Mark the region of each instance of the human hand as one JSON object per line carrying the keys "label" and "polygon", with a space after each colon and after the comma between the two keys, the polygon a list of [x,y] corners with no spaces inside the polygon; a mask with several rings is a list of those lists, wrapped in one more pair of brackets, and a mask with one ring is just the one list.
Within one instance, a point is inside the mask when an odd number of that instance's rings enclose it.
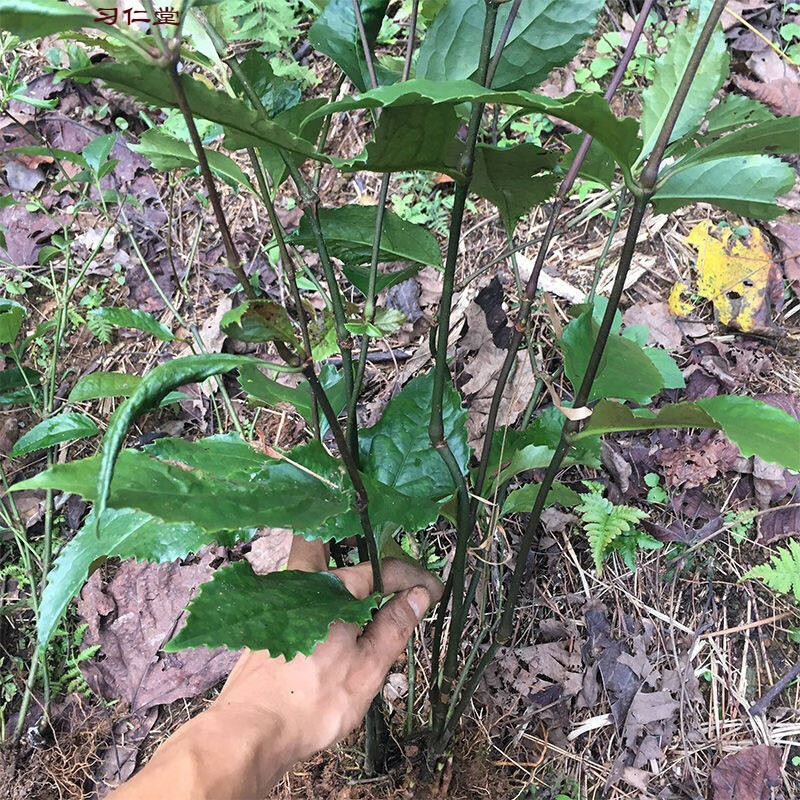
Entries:
{"label": "human hand", "polygon": [[[382,571],[385,594],[395,594],[364,628],[339,621],[332,626],[327,639],[316,647],[311,656],[298,655],[288,662],[282,657],[273,658],[263,651],[247,651],[240,658],[212,709],[217,714],[234,715],[243,708],[248,708],[248,716],[262,712],[270,722],[264,727],[269,736],[277,717],[280,721],[282,732],[281,758],[287,767],[336,742],[360,724],[374,696],[380,691],[388,671],[404,649],[408,639],[431,605],[442,597],[443,587],[436,577],[427,571],[397,559],[385,559]],[[327,549],[320,540],[310,542],[296,535],[288,563],[290,569],[315,572],[326,570],[328,565]],[[360,600],[373,592],[372,570],[368,562],[331,571]]]}

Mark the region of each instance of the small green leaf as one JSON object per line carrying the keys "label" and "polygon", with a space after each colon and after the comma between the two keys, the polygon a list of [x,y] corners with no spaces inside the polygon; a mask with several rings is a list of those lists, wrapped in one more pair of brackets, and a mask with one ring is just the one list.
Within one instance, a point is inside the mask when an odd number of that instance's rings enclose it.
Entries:
{"label": "small green leaf", "polygon": [[98,173],[107,161],[111,151],[119,135],[116,132],[95,137],[84,147],[81,153],[84,161],[93,172]]}
{"label": "small green leaf", "polygon": [[[329,0],[323,12],[310,28],[308,34],[309,42],[318,50],[332,59],[342,70],[360,91],[364,91],[370,84],[369,74],[352,0]],[[370,48],[374,46],[388,5],[388,0],[359,0],[360,9],[366,35]],[[379,82],[386,82],[388,72],[378,62],[375,66]]]}
{"label": "small green leaf", "polygon": [[172,341],[176,338],[167,327],[158,321],[150,314],[141,310],[137,309],[106,307],[101,307],[88,311],[87,316],[101,321],[107,326],[134,328],[154,336],[162,341]]}
{"label": "small green leaf", "polygon": [[187,648],[223,646],[233,650],[245,647],[255,650],[267,650],[272,657],[283,656],[287,661],[299,654],[311,655],[316,645],[326,638],[331,624],[338,620],[362,625],[369,621],[378,603],[378,595],[372,595],[362,600],[355,598],[338,578],[327,572],[314,573],[288,570],[260,576],[255,574],[247,561],[240,561],[218,569],[188,606],[189,615],[186,624],[164,648],[168,653]]}
{"label": "small green leaf", "polygon": [[272,300],[257,299],[247,301],[225,313],[220,322],[220,328],[228,337],[245,342],[260,342],[276,341],[284,342],[297,350],[298,346],[293,327],[285,307]]}
{"label": "small green leaf", "polygon": [[[663,382],[663,388],[668,389],[672,389],[685,388],[686,384],[681,371],[677,364],[670,354],[666,350],[656,347],[641,347],[644,352],[661,375]],[[630,331],[630,326],[626,331]]]}
{"label": "small green leaf", "polygon": [[[198,167],[198,159],[190,145],[153,127],[141,134],[139,144],[128,144],[129,149],[148,158],[155,169],[168,171],[183,168],[194,169]],[[255,191],[249,178],[234,160],[225,154],[209,148],[204,148],[206,158],[212,171],[234,188],[242,186],[251,192]]]}
{"label": "small green leaf", "polygon": [[13,366],[0,371],[0,406],[25,403],[29,404],[38,400],[41,375],[32,368]]}
{"label": "small green leaf", "polygon": [[[503,506],[501,516],[513,513],[530,512],[536,500],[541,485],[531,483],[510,492]],[[547,496],[546,507],[556,504],[569,508],[576,506],[581,502],[581,497],[578,493],[561,483],[555,481]]]}
{"label": "small green leaf", "polygon": [[[643,157],[650,153],[662,127],[703,26],[695,10],[690,12],[685,21],[678,26],[667,51],[656,60],[653,81],[642,93],[642,105],[641,128],[644,145],[642,149]],[[715,28],[671,134],[671,141],[678,139],[692,129],[701,119],[715,94],[728,75],[729,61],[724,34],[719,23]]]}
{"label": "small green leaf", "polygon": [[788,547],[778,547],[767,563],[756,566],[747,572],[741,579],[761,578],[764,583],[775,591],[794,596],[795,600],[800,601],[800,541],[790,539]]}
{"label": "small green leaf", "polygon": [[773,219],[785,211],[776,201],[777,197],[792,189],[796,176],[792,168],[779,159],[762,155],[732,156],[698,163],[668,175],[651,200],[658,213],[670,213],[681,207],[698,202],[705,202],[746,217],[761,219]]}
{"label": "small green leaf", "polygon": [[[664,382],[660,373],[646,353],[638,345],[619,334],[610,333],[607,344],[588,398],[588,402],[606,397],[611,397],[647,403],[664,388]],[[580,388],[599,329],[589,310],[567,325],[562,334],[560,345],[564,358],[564,370],[576,392]]]}
{"label": "small green leaf", "polygon": [[[419,272],[420,266],[416,264],[394,272],[377,274],[375,289],[377,294],[415,276]],[[352,284],[366,296],[368,292],[370,268],[359,265],[343,266],[343,271]]]}
{"label": "small green leaf", "polygon": [[[330,255],[350,266],[370,263],[376,226],[377,206],[345,205],[333,208],[319,208],[318,217]],[[381,262],[405,260],[441,268],[441,252],[437,240],[425,227],[407,222],[389,209],[384,212],[379,258]],[[314,250],[316,243],[310,221],[304,214],[297,229],[290,238],[295,243]]]}
{"label": "small green leaf", "polygon": [[0,298],[0,344],[12,344],[15,340],[19,332],[23,321],[27,315],[25,308],[16,301],[5,298]]}
{"label": "small green leaf", "polygon": [[83,414],[75,412],[67,412],[44,420],[36,425],[24,434],[15,444],[11,452],[11,457],[18,457],[32,452],[50,447],[58,443],[80,439],[95,435],[99,433],[97,426],[91,419]]}
{"label": "small green leaf", "polygon": [[[602,0],[528,0],[520,6],[500,58],[492,85],[501,89],[527,88],[538,85],[552,70],[570,61],[593,31]],[[450,80],[474,77],[477,69],[485,12],[484,0],[450,0],[430,26],[421,44],[416,73],[421,77],[436,80]],[[504,2],[499,8],[492,48],[493,53],[509,14],[510,4]]]}
{"label": "small green leaf", "polygon": [[[132,509],[107,509],[99,525],[95,525],[94,512],[90,513],[82,527],[58,555],[43,592],[37,620],[38,646],[40,652],[45,650],[50,639],[71,600],[78,592],[98,559],[114,557],[153,561],[161,563],[184,557],[206,545],[220,540],[219,535],[213,535],[192,523],[166,523],[160,519]],[[248,539],[254,530],[246,531]]]}
{"label": "small green leaf", "polygon": [[696,404],[721,426],[725,433],[739,448],[744,457],[756,455],[764,460],[800,472],[800,423],[784,410],[747,396],[720,396],[699,399]]}

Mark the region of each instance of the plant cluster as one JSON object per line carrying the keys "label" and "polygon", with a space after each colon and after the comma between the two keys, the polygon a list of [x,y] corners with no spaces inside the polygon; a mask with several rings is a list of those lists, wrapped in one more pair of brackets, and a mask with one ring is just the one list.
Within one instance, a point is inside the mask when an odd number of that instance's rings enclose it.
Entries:
{"label": "plant cluster", "polygon": [[[135,148],[159,170],[200,172],[225,245],[226,259],[247,298],[221,318],[226,336],[247,343],[270,343],[276,358],[200,353],[161,364],[137,381],[91,376],[74,387],[70,402],[111,394],[128,395],[108,422],[97,456],[56,464],[11,488],[74,492],[94,503],[84,525],[48,568],[37,611],[39,654],[43,654],[69,603],[97,563],[109,557],[170,561],[212,543],[234,545],[264,527],[285,527],[308,538],[341,543],[357,535],[359,557],[371,562],[375,594],[358,601],[333,575],[287,571],[259,576],[243,560],[220,567],[189,606],[188,620],[166,649],[202,646],[265,649],[288,658],[313,651],[336,619],[364,624],[382,598],[381,559],[408,556],[411,541],[444,517],[455,529],[455,547],[434,628],[429,753],[434,761],[447,747],[483,673],[513,632],[514,614],[527,579],[526,566],[545,508],[556,504],[580,513],[596,566],[615,548],[633,568],[637,548],[653,546],[635,527],[644,512],[608,502],[597,483],[578,494],[562,478],[576,464],[598,469],[601,437],[626,432],[680,427],[722,430],[742,452],[800,470],[800,425],[786,412],[743,395],[664,403],[661,392],[684,388],[682,373],[666,349],[647,346],[647,329],[623,326],[619,306],[644,215],[650,206],[663,214],[700,201],[752,218],[771,219],[782,212],[775,199],[793,185],[794,171],[777,156],[800,151],[800,118],[775,118],[760,104],[735,95],[710,106],[729,71],[725,42],[718,20],[725,2],[697,2],[649,70],[641,120],[616,117],[608,103],[631,65],[652,2],[644,10],[603,96],[592,88],[556,100],[532,91],[554,68],[570,61],[594,27],[601,0],[550,3],[465,0],[428,4],[425,35],[417,48],[414,3],[404,62],[374,56],[374,46],[389,6],[386,0],[329,0],[308,30],[308,41],[337,65],[352,87],[343,98],[302,97],[268,52],[285,45],[284,37],[242,51],[238,45],[262,25],[252,14],[274,14],[285,27],[285,3],[235,2],[238,33],[229,30],[220,6],[183,2],[179,27],[167,35],[154,23],[147,33],[97,23],[89,12],[55,0],[0,0],[0,27],[23,39],[53,34],[102,48],[109,57],[66,70],[73,79],[97,79],[149,106],[170,110],[168,122],[144,132]],[[550,203],[549,225],[520,302],[505,362],[498,376],[482,450],[473,454],[467,444],[466,413],[449,373],[448,339],[464,209],[475,195],[495,205],[513,251],[516,225],[534,206]],[[499,408],[519,352],[536,340],[529,325],[540,275],[565,202],[578,176],[606,188],[619,198],[618,218],[629,211],[627,233],[608,298],[589,294],[557,338],[566,394],[523,426],[497,426]],[[308,423],[309,440],[285,452],[263,452],[233,432],[193,441],[163,437],[139,449],[124,448],[126,433],[140,415],[174,399],[177,388],[235,370],[252,404],[290,403]],[[397,391],[375,426],[360,426],[357,411],[371,341],[398,329],[403,315],[378,305],[378,293],[416,274],[423,265],[443,270],[443,288],[431,347],[434,367]],[[28,340],[18,341],[26,310],[7,299],[0,307],[0,337],[17,363],[0,377],[5,402],[43,403],[43,421],[16,443],[15,456],[98,433],[93,421],[74,410],[55,415],[38,372],[22,363]],[[256,197],[270,221],[290,303],[269,300],[243,267],[215,184],[220,179]],[[501,515],[525,511],[529,515],[495,606],[465,652],[463,637],[470,607],[488,588],[483,564],[469,565],[468,552],[476,532],[499,507]],[[434,236],[406,201],[389,209],[389,177],[404,172],[446,174],[456,183],[448,217],[445,259]],[[378,205],[321,206],[317,192],[319,165],[381,174]],[[494,136],[489,111],[497,108],[508,121],[544,114],[584,131],[568,153],[542,147],[534,128],[525,142]],[[332,115],[356,111],[369,114],[372,134],[362,154],[346,158],[327,152],[326,137]],[[87,325],[103,340],[118,326],[131,326],[168,341],[173,333],[141,311],[100,306],[87,311]],[[52,154],[79,167],[76,181],[95,185],[114,165],[111,138],[100,137],[80,154],[28,147],[24,153]],[[275,192],[286,181],[293,183],[304,213],[296,232],[286,234],[275,212]],[[797,553],[793,550],[753,574],[795,594]],[[516,476],[533,469],[545,470],[540,482],[515,488]],[[319,256],[323,280],[303,264],[303,251]],[[101,189],[106,207],[123,207],[126,199]],[[275,378],[287,371],[303,378],[291,389]],[[382,272],[381,263],[408,262],[399,272]],[[248,171],[223,150],[245,154]],[[224,135],[222,150],[207,146],[214,135]],[[326,362],[337,354],[341,369]]]}

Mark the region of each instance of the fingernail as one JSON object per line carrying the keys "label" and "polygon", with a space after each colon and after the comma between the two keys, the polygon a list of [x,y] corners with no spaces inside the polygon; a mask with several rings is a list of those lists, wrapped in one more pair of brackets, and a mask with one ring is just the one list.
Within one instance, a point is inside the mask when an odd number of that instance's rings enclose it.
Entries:
{"label": "fingernail", "polygon": [[430,605],[431,600],[430,595],[425,587],[414,587],[408,593],[406,599],[414,612],[418,620],[421,620],[425,615]]}

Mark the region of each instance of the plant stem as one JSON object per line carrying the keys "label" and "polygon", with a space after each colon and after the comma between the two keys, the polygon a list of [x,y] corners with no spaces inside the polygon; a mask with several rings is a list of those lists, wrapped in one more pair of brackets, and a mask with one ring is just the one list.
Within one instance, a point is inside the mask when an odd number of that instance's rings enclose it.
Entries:
{"label": "plant stem", "polygon": [[[445,385],[449,377],[447,354],[451,311],[463,216],[474,164],[474,158],[484,107],[483,103],[474,103],[459,169],[464,176],[463,182],[457,184],[454,195],[438,317],[429,436],[432,445],[442,457],[457,489],[456,547],[451,571],[452,585],[451,595],[452,611],[450,634],[445,654],[439,701],[433,707],[433,724],[435,737],[445,724],[447,707],[455,678],[461,634],[464,625],[465,607],[464,601],[466,556],[470,533],[470,516],[469,493],[465,480],[445,436],[443,414],[443,400]],[[486,0],[485,18],[477,73],[481,83],[485,86],[489,67],[489,61],[498,8],[494,0]],[[439,615],[446,613],[446,606],[440,602]]]}
{"label": "plant stem", "polygon": [[225,249],[228,266],[238,279],[245,294],[251,299],[257,297],[244,271],[226,219],[219,194],[193,117],[177,67],[177,60],[173,58],[168,67],[168,72],[182,116],[187,126],[193,148],[198,159],[198,163],[218,225]]}
{"label": "plant stem", "polygon": [[[687,95],[715,26],[725,6],[725,0],[715,0],[714,4],[689,60],[652,152],[642,172],[639,192],[633,205],[631,216],[609,300],[580,386],[573,401],[575,408],[586,405],[598,370],[624,288],[625,281],[636,246],[638,235],[647,206],[652,195],[660,166],[674,126]],[[513,629],[513,618],[520,595],[528,558],[546,503],[547,495],[571,445],[571,435],[579,428],[580,422],[566,419],[561,437],[543,478],[521,541],[497,635],[494,641],[479,662],[462,692],[462,697],[448,720],[447,729],[435,744],[441,748],[452,733],[478,682],[501,645],[510,641]]]}
{"label": "plant stem", "polygon": [[[487,418],[487,423],[475,485],[477,494],[481,495],[488,467],[492,442],[497,422],[497,417],[508,380],[529,323],[530,315],[537,290],[542,269],[551,244],[562,209],[592,143],[592,137],[587,134],[583,139],[569,168],[556,193],[545,232],[540,244],[525,290],[504,361],[499,373]],[[604,95],[606,100],[610,100],[618,89],[645,25],[653,0],[645,0],[627,46]],[[479,503],[474,499],[471,504],[471,515],[474,523]]]}
{"label": "plant stem", "polygon": [[419,0],[412,0],[412,4],[408,35],[405,58],[401,79],[403,83],[409,78],[415,42],[419,8]]}

